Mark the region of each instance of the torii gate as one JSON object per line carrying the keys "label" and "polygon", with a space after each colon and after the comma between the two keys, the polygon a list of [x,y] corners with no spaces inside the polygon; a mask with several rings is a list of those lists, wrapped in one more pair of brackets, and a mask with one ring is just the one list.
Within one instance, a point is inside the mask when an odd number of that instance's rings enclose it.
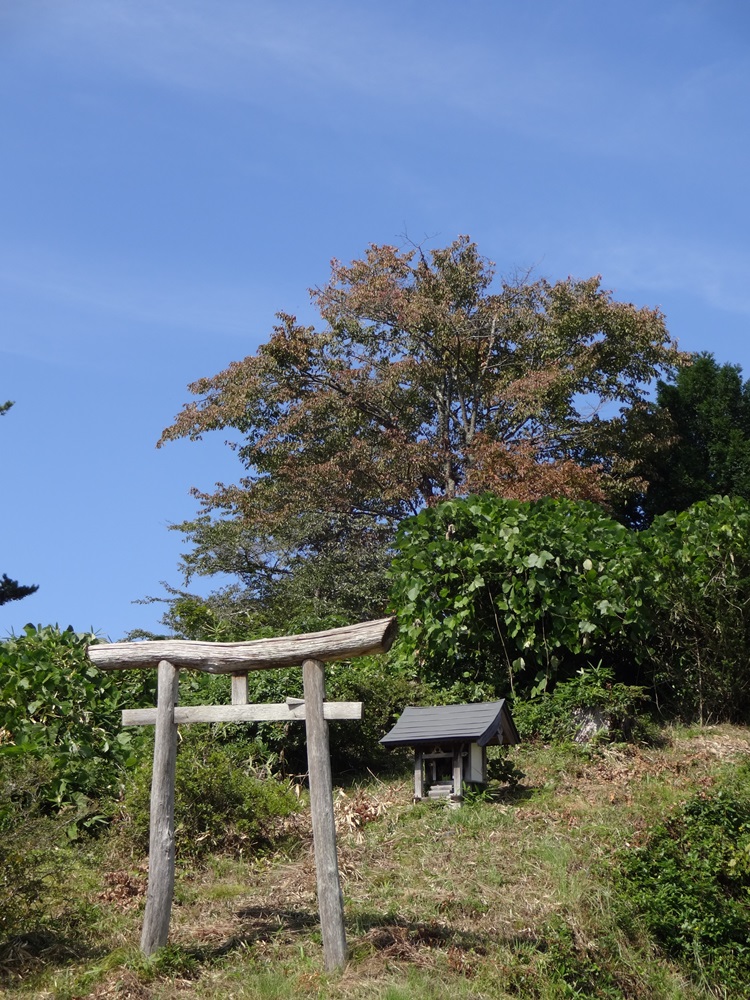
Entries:
{"label": "torii gate", "polygon": [[[324,662],[388,651],[396,633],[396,618],[387,618],[314,633],[233,643],[166,640],[93,645],[88,648],[89,659],[102,669],[158,668],[157,708],[122,712],[122,725],[156,725],[151,796],[148,890],[140,950],[147,955],[167,944],[175,877],[174,796],[178,723],[305,720],[306,726],[309,782],[318,895],[325,968],[330,971],[347,963],[343,908],[337,859],[327,719],[361,718],[362,703],[325,703]],[[290,699],[279,705],[247,705],[247,672],[296,665],[303,667],[304,700]],[[232,675],[232,705],[176,708],[180,668]]]}

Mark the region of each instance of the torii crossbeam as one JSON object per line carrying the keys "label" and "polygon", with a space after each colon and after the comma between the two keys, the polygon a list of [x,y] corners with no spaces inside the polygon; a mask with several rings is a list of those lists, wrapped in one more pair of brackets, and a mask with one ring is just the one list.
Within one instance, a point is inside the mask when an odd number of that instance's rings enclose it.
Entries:
{"label": "torii crossbeam", "polygon": [[[156,725],[151,796],[148,893],[140,948],[147,956],[167,943],[175,878],[174,791],[178,723],[188,722],[305,720],[306,728],[309,781],[319,908],[326,970],[344,966],[347,956],[342,899],[337,859],[327,719],[361,718],[362,703],[330,703],[325,701],[324,662],[386,652],[394,640],[397,625],[394,617],[313,633],[233,643],[166,640],[91,645],[88,649],[89,659],[103,669],[158,668],[157,708],[123,711],[123,725]],[[295,665],[302,666],[304,700],[290,699],[279,705],[247,705],[247,672]],[[179,669],[183,668],[232,675],[232,705],[177,708]]]}

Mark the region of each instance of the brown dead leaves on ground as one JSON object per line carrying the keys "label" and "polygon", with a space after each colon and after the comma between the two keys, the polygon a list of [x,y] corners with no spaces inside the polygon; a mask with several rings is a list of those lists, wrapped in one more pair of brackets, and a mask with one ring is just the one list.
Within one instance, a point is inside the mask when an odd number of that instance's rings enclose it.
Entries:
{"label": "brown dead leaves on ground", "polygon": [[357,844],[364,842],[363,828],[369,823],[385,815],[397,802],[397,798],[393,794],[388,794],[384,785],[383,790],[376,794],[359,788],[348,794],[340,788],[334,800],[334,813],[337,835],[348,834],[352,836]]}
{"label": "brown dead leaves on ground", "polygon": [[[750,740],[743,731],[721,730],[707,730],[704,735],[687,738],[674,738],[666,752],[633,745],[605,748],[588,766],[577,783],[579,790],[593,794],[598,790],[612,801],[612,796],[629,796],[634,785],[649,779],[666,779],[672,786],[697,785],[708,786],[714,782],[709,772],[714,765],[750,756]],[[700,770],[707,772],[701,777],[696,773]]]}
{"label": "brown dead leaves on ground", "polygon": [[97,899],[100,903],[105,903],[119,910],[127,910],[139,904],[147,890],[147,881],[148,863],[143,863],[134,871],[129,871],[122,869],[105,873],[103,877],[106,887],[98,894]]}

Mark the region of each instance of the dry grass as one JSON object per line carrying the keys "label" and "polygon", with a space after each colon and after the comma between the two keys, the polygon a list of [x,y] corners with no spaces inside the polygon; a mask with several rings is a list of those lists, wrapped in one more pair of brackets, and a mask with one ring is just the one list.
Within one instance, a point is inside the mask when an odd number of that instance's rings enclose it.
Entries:
{"label": "dry grass", "polygon": [[[518,747],[516,757],[527,778],[517,790],[452,811],[439,803],[413,805],[408,781],[373,782],[337,795],[336,808],[340,864],[352,961],[339,976],[323,974],[316,904],[314,863],[307,819],[296,820],[297,850],[253,859],[216,858],[200,869],[179,871],[169,950],[147,963],[137,953],[146,872],[143,864],[108,856],[103,844],[94,888],[83,901],[90,915],[89,927],[78,928],[83,944],[66,954],[17,956],[13,968],[24,971],[24,980],[6,978],[7,998],[142,998],[233,997],[409,1000],[413,998],[479,998],[603,996],[644,1000],[711,996],[688,984],[642,942],[628,941],[613,921],[606,870],[620,846],[637,840],[655,819],[698,788],[710,787],[721,769],[750,754],[748,731],[731,726],[691,733],[675,732],[665,748],[614,747],[593,753]],[[559,969],[567,960],[574,967],[604,970],[593,992],[576,992]]]}

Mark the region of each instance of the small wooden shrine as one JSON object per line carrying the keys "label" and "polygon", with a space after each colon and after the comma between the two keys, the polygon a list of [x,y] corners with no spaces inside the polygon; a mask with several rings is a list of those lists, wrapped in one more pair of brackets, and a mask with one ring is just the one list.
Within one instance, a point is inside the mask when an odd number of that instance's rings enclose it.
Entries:
{"label": "small wooden shrine", "polygon": [[512,745],[519,742],[519,736],[506,702],[503,698],[497,702],[429,707],[407,707],[393,728],[380,742],[389,747],[409,746],[414,748],[414,800],[418,801],[425,797],[434,798],[447,798],[455,804],[461,804],[464,784],[487,784],[487,746],[492,745]]}

